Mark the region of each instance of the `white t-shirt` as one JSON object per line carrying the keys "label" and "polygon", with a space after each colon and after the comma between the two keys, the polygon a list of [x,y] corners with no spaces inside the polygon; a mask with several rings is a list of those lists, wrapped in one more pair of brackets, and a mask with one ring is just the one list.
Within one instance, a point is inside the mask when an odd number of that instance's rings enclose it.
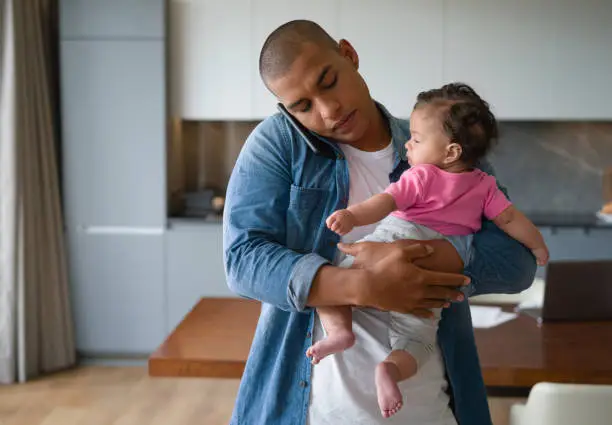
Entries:
{"label": "white t-shirt", "polygon": [[[376,365],[386,357],[390,351],[388,333],[389,313],[372,309],[353,309],[353,330],[356,336],[356,345],[344,352],[329,356],[313,367],[311,395],[308,419],[308,425],[457,425],[448,405],[449,400],[445,391],[447,387],[442,360],[438,349],[414,377],[400,383],[400,388],[404,397],[404,407],[392,418],[383,418],[378,407],[374,377]],[[340,145],[348,162],[350,183],[349,194],[349,205],[363,201],[375,194],[382,192],[389,185],[389,175],[393,168],[394,150],[391,144],[381,151],[365,152],[346,145]],[[353,242],[374,231],[375,224],[354,229],[342,238],[342,242]],[[317,316],[313,334],[313,341],[319,341],[325,333]],[[335,261],[340,261],[340,254]]]}

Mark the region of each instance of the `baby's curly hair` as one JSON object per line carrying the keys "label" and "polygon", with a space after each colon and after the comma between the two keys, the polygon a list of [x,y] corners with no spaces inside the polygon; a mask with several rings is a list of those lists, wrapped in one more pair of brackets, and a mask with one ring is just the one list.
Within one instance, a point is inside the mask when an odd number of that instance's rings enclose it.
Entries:
{"label": "baby's curly hair", "polygon": [[443,130],[453,142],[459,144],[462,148],[461,161],[470,166],[475,166],[490,150],[497,141],[498,135],[497,122],[487,103],[469,86],[463,83],[451,83],[440,88],[425,91],[418,94],[414,109],[434,108],[438,114]]}

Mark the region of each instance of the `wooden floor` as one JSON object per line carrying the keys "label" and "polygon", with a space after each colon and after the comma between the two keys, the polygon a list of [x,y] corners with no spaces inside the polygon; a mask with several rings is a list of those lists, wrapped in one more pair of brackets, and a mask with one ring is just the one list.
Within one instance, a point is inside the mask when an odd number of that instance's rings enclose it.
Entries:
{"label": "wooden floor", "polygon": [[[144,367],[108,367],[90,366],[62,373],[21,385],[0,386],[0,425],[192,425],[196,424],[217,425],[228,425],[239,380],[190,378],[151,378]],[[517,399],[490,399],[495,425],[507,425],[508,406]]]}

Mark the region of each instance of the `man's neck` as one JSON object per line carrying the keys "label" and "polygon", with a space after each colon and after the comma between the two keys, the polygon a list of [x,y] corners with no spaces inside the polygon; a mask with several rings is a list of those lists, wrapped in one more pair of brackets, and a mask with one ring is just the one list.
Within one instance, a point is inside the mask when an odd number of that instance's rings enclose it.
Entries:
{"label": "man's neck", "polygon": [[381,150],[390,144],[391,137],[391,133],[388,120],[374,102],[372,102],[371,120],[367,130],[359,140],[350,144],[360,150],[368,152],[373,152]]}

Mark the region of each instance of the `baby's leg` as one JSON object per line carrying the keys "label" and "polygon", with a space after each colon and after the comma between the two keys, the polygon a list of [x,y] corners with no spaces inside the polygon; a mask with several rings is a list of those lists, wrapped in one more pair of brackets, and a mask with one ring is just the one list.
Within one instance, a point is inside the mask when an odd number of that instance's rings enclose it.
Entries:
{"label": "baby's leg", "polygon": [[[434,309],[434,319],[423,319],[410,315],[406,315],[390,312],[390,327],[389,332],[391,352],[387,358],[377,366],[375,377],[379,406],[383,417],[389,417],[396,413],[402,406],[402,395],[399,388],[398,383],[415,375],[420,367],[425,363],[435,348],[437,329],[440,313],[440,309]],[[364,240],[379,242],[391,242],[404,239],[422,240],[443,239],[444,236],[435,231],[424,226],[405,221],[393,216],[387,216],[371,235],[366,236]]]}
{"label": "baby's leg", "polygon": [[397,383],[415,375],[417,371],[417,363],[415,358],[408,352],[404,350],[393,350],[384,361],[379,364],[376,369],[375,378],[379,406],[383,417],[387,418],[398,412],[402,406],[402,396]]}
{"label": "baby's leg", "polygon": [[388,357],[376,369],[376,382],[379,406],[384,417],[388,417],[396,413],[402,406],[402,397],[397,383],[415,375],[419,367],[423,365],[434,351],[436,342],[437,326],[439,320],[440,310],[435,308],[434,313],[435,319],[422,319],[415,316],[390,312],[391,318],[389,338],[392,350]]}
{"label": "baby's leg", "polygon": [[352,312],[350,306],[340,306],[336,307],[323,307],[316,309],[326,333],[326,337],[312,345],[306,352],[307,357],[312,358],[312,364],[316,364],[326,356],[346,350],[354,345],[355,339],[352,329]]}
{"label": "baby's leg", "polygon": [[[352,329],[352,311],[350,306],[338,306],[334,307],[323,307],[316,309],[326,334],[326,338],[317,342],[306,351],[307,357],[311,358],[313,364],[317,364],[321,360],[328,355],[343,351],[354,345],[355,339]],[[355,258],[347,254],[340,262],[338,266],[344,268],[350,268]]]}

